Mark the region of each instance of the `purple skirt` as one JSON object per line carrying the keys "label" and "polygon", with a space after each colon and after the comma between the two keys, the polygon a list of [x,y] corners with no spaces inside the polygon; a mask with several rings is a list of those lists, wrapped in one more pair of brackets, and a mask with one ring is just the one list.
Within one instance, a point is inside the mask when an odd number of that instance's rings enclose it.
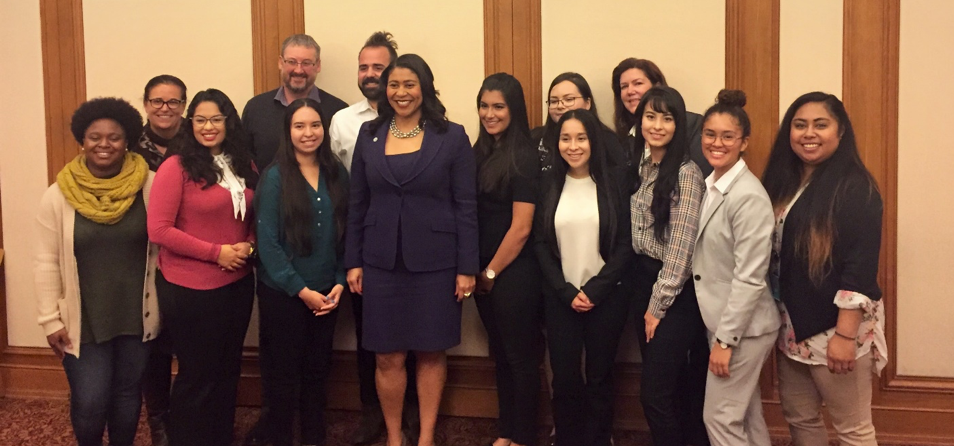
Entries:
{"label": "purple skirt", "polygon": [[402,351],[443,351],[460,344],[462,305],[457,302],[454,294],[456,287],[456,268],[452,268],[430,272],[409,272],[402,262],[398,262],[393,270],[380,269],[366,264],[363,269],[363,328],[362,345],[366,350],[382,353]]}

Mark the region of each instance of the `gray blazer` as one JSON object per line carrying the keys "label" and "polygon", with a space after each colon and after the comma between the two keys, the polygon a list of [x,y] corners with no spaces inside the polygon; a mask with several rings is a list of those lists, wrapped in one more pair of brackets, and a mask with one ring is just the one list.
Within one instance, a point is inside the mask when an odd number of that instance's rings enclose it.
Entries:
{"label": "gray blazer", "polygon": [[743,338],[761,335],[778,330],[780,326],[780,314],[767,284],[767,277],[771,252],[771,238],[774,227],[774,215],[770,199],[758,179],[746,167],[730,184],[723,195],[715,197],[713,202],[701,217],[698,236],[692,259],[692,271],[699,306],[708,331],[721,341],[735,347]]}

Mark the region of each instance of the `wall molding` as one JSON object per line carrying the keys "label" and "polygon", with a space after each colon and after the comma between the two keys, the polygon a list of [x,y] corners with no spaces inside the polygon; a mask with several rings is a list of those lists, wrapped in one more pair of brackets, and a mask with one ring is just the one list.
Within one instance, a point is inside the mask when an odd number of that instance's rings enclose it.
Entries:
{"label": "wall molding", "polygon": [[780,0],[726,0],[725,87],[743,90],[747,96],[746,108],[752,122],[752,130],[746,155],[746,163],[756,176],[760,176],[767,161],[778,125],[779,81],[779,30]]}
{"label": "wall molding", "polygon": [[514,1],[510,0],[484,0],[484,53],[485,75],[501,72],[510,73],[520,81],[524,90],[529,122],[531,127],[542,124],[543,108],[543,97],[541,81],[542,75],[541,0]]}
{"label": "wall molding", "polygon": [[[889,360],[881,384],[883,391],[906,391],[920,393],[940,393],[954,395],[954,378],[913,376],[899,375],[897,371],[897,286],[898,178],[899,66],[900,48],[899,43],[901,1],[897,0],[870,2],[862,0],[844,0],[844,15],[843,84],[845,105],[851,116],[861,157],[878,182],[884,200],[884,218],[879,282],[884,291]],[[954,406],[954,396],[949,400]]]}
{"label": "wall molding", "polygon": [[304,19],[304,5],[303,0],[251,0],[252,15],[252,36],[253,76],[254,94],[259,94],[276,88],[281,82],[276,60],[280,57],[280,46],[282,41],[290,35],[305,32]]}
{"label": "wall molding", "polygon": [[86,101],[86,80],[83,14],[82,0],[40,0],[40,9],[42,59],[43,65],[48,177],[49,184],[53,183],[58,172],[80,152],[79,145],[73,137],[70,128],[71,115],[79,105]]}

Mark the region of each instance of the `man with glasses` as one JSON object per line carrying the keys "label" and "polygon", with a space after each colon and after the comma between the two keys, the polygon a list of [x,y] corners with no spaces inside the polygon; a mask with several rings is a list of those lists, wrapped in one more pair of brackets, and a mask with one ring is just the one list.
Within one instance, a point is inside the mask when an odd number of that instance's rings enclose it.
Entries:
{"label": "man with glasses", "polygon": [[256,165],[260,171],[271,163],[281,138],[284,110],[294,100],[307,97],[318,101],[325,117],[331,117],[340,110],[348,107],[345,102],[315,86],[316,78],[321,69],[320,48],[316,41],[310,36],[305,34],[297,34],[287,37],[282,44],[280,57],[278,61],[282,85],[275,90],[260,94],[249,100],[245,107],[242,117],[243,125],[249,137]]}
{"label": "man with glasses", "polygon": [[[295,34],[285,39],[282,44],[280,57],[278,61],[282,84],[277,89],[257,95],[248,101],[242,115],[243,126],[249,137],[256,165],[261,173],[272,161],[282,137],[285,108],[294,100],[307,97],[313,99],[319,103],[324,116],[330,117],[348,106],[345,102],[315,86],[316,78],[321,69],[320,54],[320,47],[311,36],[304,34]],[[261,417],[246,436],[244,444],[248,446],[268,444],[268,439],[264,421],[268,414],[268,401],[263,394]],[[331,123],[324,123],[327,127]]]}

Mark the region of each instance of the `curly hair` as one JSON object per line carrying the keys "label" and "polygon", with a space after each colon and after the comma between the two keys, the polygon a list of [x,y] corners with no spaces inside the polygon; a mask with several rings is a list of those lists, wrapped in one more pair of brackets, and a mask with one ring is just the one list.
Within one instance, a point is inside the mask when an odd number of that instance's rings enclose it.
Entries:
{"label": "curly hair", "polygon": [[[225,138],[222,144],[222,152],[229,156],[236,175],[244,179],[248,188],[254,189],[259,177],[255,170],[247,135],[243,129],[238,113],[232,102],[225,93],[216,89],[209,89],[198,92],[191,101],[187,113],[187,120],[191,121],[199,104],[209,102],[216,104],[221,114],[226,117],[225,128]],[[178,132],[170,143],[168,155],[175,154],[180,155],[180,164],[193,182],[203,183],[203,189],[216,185],[222,172],[213,162],[213,157],[208,148],[198,142],[191,128]]]}
{"label": "curly hair", "polygon": [[[398,57],[382,74],[380,84],[387,87],[391,73],[396,68],[404,68],[413,72],[419,79],[423,102],[421,106],[421,112],[420,125],[427,125],[429,129],[433,129],[440,134],[446,132],[447,128],[446,108],[439,99],[439,94],[434,84],[434,76],[428,64],[418,54],[405,54]],[[369,122],[369,133],[374,134],[381,125],[387,125],[395,115],[395,111],[389,101],[384,100],[379,103],[379,117]]]}
{"label": "curly hair", "polygon": [[113,97],[102,97],[87,101],[80,105],[72,115],[70,127],[76,141],[82,146],[86,131],[92,123],[100,119],[110,119],[118,123],[125,133],[126,147],[133,147],[137,144],[143,128],[143,118],[139,111],[128,102],[122,99]]}

